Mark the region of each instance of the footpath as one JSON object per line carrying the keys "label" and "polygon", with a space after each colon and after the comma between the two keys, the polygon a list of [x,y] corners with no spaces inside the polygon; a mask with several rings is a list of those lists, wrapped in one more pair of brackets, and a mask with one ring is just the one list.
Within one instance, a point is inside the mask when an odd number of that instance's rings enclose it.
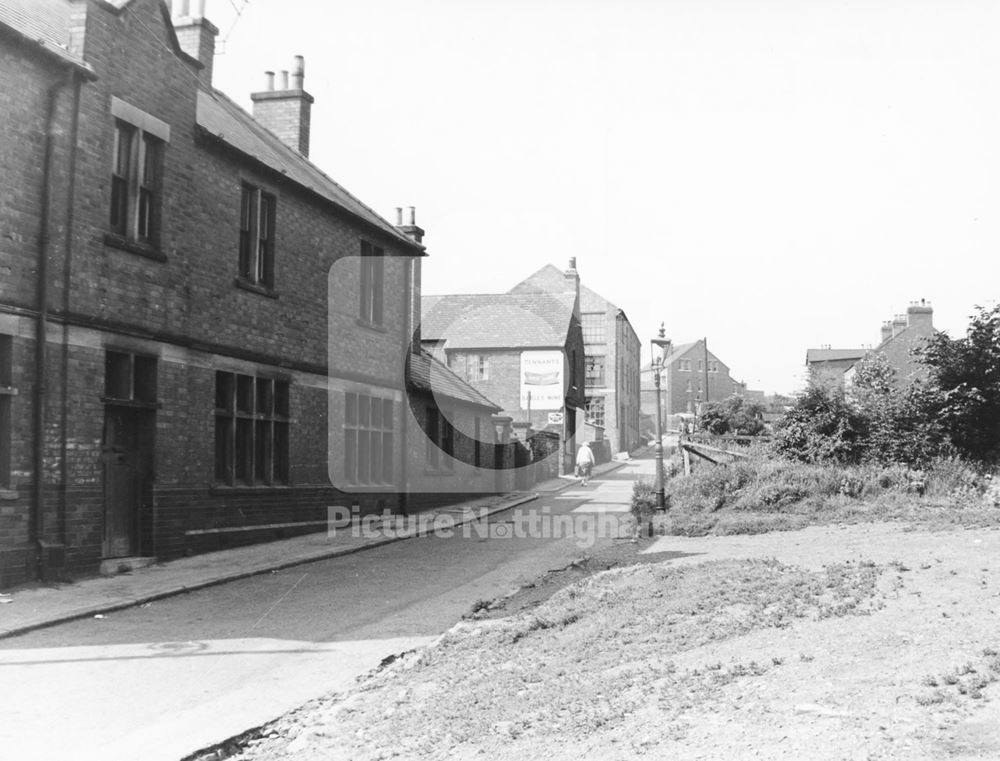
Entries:
{"label": "footpath", "polygon": [[[523,504],[580,483],[574,476],[564,476],[536,484],[531,491],[486,496],[421,512],[391,531],[338,530],[308,534],[292,538],[186,557],[107,577],[90,578],[68,583],[25,588],[0,594],[0,639],[72,620],[100,615],[190,591],[322,559],[353,553],[427,534],[436,528],[462,525]],[[595,477],[619,468],[624,463],[613,461],[594,468]]]}

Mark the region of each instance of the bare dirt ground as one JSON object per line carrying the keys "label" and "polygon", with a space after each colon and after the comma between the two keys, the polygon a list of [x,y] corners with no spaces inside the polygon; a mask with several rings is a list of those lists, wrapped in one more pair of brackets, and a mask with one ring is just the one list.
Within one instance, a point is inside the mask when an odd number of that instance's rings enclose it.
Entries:
{"label": "bare dirt ground", "polygon": [[236,758],[258,761],[285,759],[578,759],[678,758],[685,759],[1000,759],[1000,531],[993,529],[926,530],[879,523],[820,527],[754,536],[664,537],[652,548],[685,554],[681,556],[643,555],[644,564],[586,575],[600,566],[626,561],[629,550],[620,545],[604,557],[550,578],[456,626],[429,649],[403,657],[345,692],[314,701],[245,739]]}

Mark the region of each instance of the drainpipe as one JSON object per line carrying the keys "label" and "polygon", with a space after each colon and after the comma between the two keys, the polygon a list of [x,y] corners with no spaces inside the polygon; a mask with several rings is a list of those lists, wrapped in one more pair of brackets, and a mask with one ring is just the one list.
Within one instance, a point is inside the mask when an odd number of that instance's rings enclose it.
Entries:
{"label": "drainpipe", "polygon": [[[66,80],[61,80],[48,88],[47,93],[44,152],[43,156],[37,272],[37,309],[33,431],[34,437],[34,500],[33,531],[36,549],[36,573],[38,578],[44,578],[44,432],[47,390],[46,377],[46,349],[48,314],[48,287],[49,223],[51,210],[52,180],[51,175],[56,126],[56,108],[59,95],[66,84]],[[66,79],[73,77],[71,72]]]}
{"label": "drainpipe", "polygon": [[[408,308],[405,310],[402,352],[403,360],[403,390],[399,413],[400,427],[400,457],[399,480],[401,487],[399,491],[398,508],[403,517],[408,515],[408,471],[407,467],[409,447],[407,419],[411,411],[409,395],[409,381],[410,367],[413,360],[413,350],[412,300],[414,296],[414,277],[415,257],[408,257],[403,269],[404,291],[408,296],[406,303]],[[398,209],[399,221],[401,222],[401,209]]]}
{"label": "drainpipe", "polygon": [[[68,162],[69,172],[67,184],[63,250],[64,248],[62,311],[64,316],[70,312],[70,298],[73,246],[76,164],[80,109],[80,101],[83,78],[76,70],[69,70],[73,88]],[[67,450],[68,422],[68,386],[69,372],[68,359],[69,325],[63,320],[62,358],[61,375],[60,426],[62,443],[61,458],[61,480],[63,487],[60,503],[60,519],[58,528],[61,543],[65,544],[65,512],[66,506],[65,487],[68,482]]]}

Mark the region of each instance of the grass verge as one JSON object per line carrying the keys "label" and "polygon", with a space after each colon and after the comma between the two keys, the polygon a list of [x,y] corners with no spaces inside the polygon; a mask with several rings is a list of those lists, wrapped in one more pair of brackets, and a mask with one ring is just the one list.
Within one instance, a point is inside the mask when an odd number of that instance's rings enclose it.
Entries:
{"label": "grass verge", "polygon": [[[992,475],[956,459],[939,459],[922,471],[900,466],[857,465],[851,466],[807,464],[775,458],[760,451],[727,467],[703,465],[687,476],[680,474],[677,462],[668,463],[666,491],[670,506],[666,515],[655,517],[655,529],[660,533],[693,536],[712,534],[751,534],[796,529],[815,524],[867,521],[906,521],[932,527],[1000,525],[1000,506]],[[648,502],[649,483],[637,484],[633,502],[641,506]]]}

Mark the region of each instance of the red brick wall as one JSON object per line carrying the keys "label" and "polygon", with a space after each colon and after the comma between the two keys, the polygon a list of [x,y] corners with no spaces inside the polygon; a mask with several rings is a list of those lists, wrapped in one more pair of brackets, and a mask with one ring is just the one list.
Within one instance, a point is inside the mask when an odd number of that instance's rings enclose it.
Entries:
{"label": "red brick wall", "polygon": [[[410,415],[406,470],[410,496],[407,500],[408,509],[418,505],[427,506],[433,504],[436,495],[443,498],[447,494],[449,500],[466,493],[491,493],[495,491],[496,477],[492,471],[495,457],[495,430],[489,410],[420,394],[411,396],[406,409]],[[448,457],[442,452],[438,452],[439,468],[431,468],[427,456],[428,441],[425,433],[427,422],[427,410],[430,405],[439,405],[442,418],[448,420],[454,428],[454,457],[450,468],[443,466]],[[475,417],[480,419],[480,467],[475,467]]]}
{"label": "red brick wall", "polygon": [[[45,540],[66,546],[65,573],[77,575],[96,571],[103,534],[103,474],[101,458],[105,359],[108,348],[158,356],[154,492],[141,517],[142,550],[164,558],[308,529],[298,528],[190,535],[192,529],[299,523],[325,517],[326,506],[343,500],[326,477],[329,452],[328,397],[321,383],[330,356],[329,372],[366,383],[401,389],[407,296],[404,259],[386,260],[384,329],[358,325],[359,253],[362,238],[384,247],[389,257],[409,251],[404,246],[198,132],[195,122],[197,76],[189,62],[172,52],[159,1],[135,0],[120,14],[97,2],[88,4],[84,53],[100,77],[82,86],[71,238],[65,242],[72,90],[59,95],[50,237],[50,305],[45,432]],[[34,321],[29,310],[34,306],[46,90],[61,72],[34,49],[10,43],[0,44],[0,77],[19,84],[0,93],[0,129],[16,138],[0,145],[6,181],[0,191],[0,331],[14,335],[13,473],[16,489],[0,495],[0,586],[21,582],[32,574],[31,513]],[[230,490],[213,486],[215,369],[283,377],[291,381],[290,488]],[[108,244],[113,95],[171,125],[164,156],[158,260]],[[275,298],[237,287],[240,182],[246,180],[273,192],[277,196]],[[397,497],[371,494],[360,501],[369,510],[380,498],[394,505]],[[327,314],[331,287],[336,300]]]}

